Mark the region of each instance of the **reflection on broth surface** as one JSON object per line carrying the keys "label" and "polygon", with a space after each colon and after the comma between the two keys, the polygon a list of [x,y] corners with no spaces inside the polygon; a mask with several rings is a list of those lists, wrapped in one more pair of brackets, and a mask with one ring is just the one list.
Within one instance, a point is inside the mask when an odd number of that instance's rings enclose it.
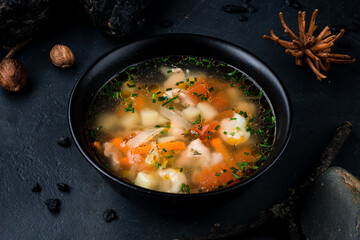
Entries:
{"label": "reflection on broth surface", "polygon": [[117,75],[101,88],[89,109],[87,126],[89,142],[94,150],[94,155],[103,166],[120,178],[139,186],[154,190],[173,193],[195,193],[211,191],[231,185],[246,179],[257,171],[270,155],[274,140],[275,124],[274,114],[265,94],[242,72],[223,63],[198,57],[178,56],[170,56],[146,61],[130,67]]}

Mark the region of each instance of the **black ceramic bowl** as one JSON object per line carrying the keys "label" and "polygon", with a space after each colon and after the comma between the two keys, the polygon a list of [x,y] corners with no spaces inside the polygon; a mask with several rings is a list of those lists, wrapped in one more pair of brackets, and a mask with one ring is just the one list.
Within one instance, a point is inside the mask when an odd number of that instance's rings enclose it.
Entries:
{"label": "black ceramic bowl", "polygon": [[[220,40],[204,36],[187,34],[167,34],[148,38],[122,46],[106,54],[95,62],[79,79],[72,92],[69,104],[68,115],[71,132],[75,142],[81,152],[90,164],[97,169],[106,181],[125,196],[130,198],[134,201],[145,203],[155,209],[156,204],[164,208],[176,210],[189,205],[196,206],[210,203],[214,200],[224,199],[231,194],[243,189],[269,169],[280,156],[288,142],[291,130],[291,108],[288,96],[283,86],[276,75],[263,62],[247,51],[233,44]],[[244,181],[226,188],[212,192],[195,194],[173,194],[154,191],[133,185],[121,180],[104,168],[95,158],[86,137],[85,130],[86,115],[90,104],[99,89],[118,72],[134,64],[150,59],[170,55],[186,55],[206,57],[227,63],[243,71],[256,81],[258,85],[262,88],[268,97],[274,110],[276,119],[276,138],[272,154],[265,164],[252,176]]]}

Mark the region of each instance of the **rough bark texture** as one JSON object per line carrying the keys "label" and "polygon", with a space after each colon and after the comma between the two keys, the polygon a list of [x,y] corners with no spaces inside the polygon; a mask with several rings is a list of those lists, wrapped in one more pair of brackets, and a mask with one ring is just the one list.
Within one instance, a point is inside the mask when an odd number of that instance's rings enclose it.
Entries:
{"label": "rough bark texture", "polygon": [[83,4],[86,11],[92,19],[94,26],[104,33],[113,36],[118,37],[122,37],[126,35],[134,33],[141,26],[144,21],[144,11],[149,4],[151,0],[78,0]]}
{"label": "rough bark texture", "polygon": [[43,26],[47,23],[49,15],[49,0],[0,0],[0,45],[13,46],[18,43],[28,39],[37,31]]}

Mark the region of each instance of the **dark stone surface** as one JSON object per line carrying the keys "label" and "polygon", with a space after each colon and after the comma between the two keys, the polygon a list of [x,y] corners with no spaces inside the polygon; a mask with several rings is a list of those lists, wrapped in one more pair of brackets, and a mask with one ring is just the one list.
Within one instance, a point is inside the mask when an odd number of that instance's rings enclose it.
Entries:
{"label": "dark stone surface", "polygon": [[117,37],[123,37],[132,34],[142,26],[145,19],[144,11],[151,1],[152,0],[106,0],[102,1],[96,0],[80,0],[93,22],[94,26],[98,28],[102,32],[109,35]]}
{"label": "dark stone surface", "polygon": [[[94,28],[83,23],[43,32],[41,38],[32,42],[17,55],[19,60],[24,63],[29,73],[29,81],[24,93],[12,94],[0,89],[0,239],[78,239],[169,239],[191,236],[206,232],[216,223],[224,225],[239,223],[248,219],[285,196],[287,189],[301,182],[338,125],[346,119],[353,123],[353,132],[335,160],[334,164],[350,170],[353,175],[360,178],[360,134],[359,107],[360,73],[359,62],[349,65],[332,65],[329,78],[321,82],[317,81],[310,69],[296,67],[293,57],[286,54],[282,48],[260,38],[264,34],[268,34],[271,28],[282,38],[290,39],[283,31],[277,12],[282,11],[289,26],[297,32],[297,9],[286,7],[283,1],[263,0],[254,0],[250,2],[258,10],[245,22],[239,22],[237,14],[228,14],[222,10],[222,5],[237,3],[212,0],[190,1],[158,1],[149,8],[149,18],[138,37],[170,32],[195,33],[220,38],[243,47],[258,56],[276,72],[288,90],[293,103],[294,115],[293,134],[287,149],[277,163],[245,192],[226,204],[214,206],[204,213],[191,212],[188,217],[168,216],[148,212],[123,198],[107,185],[96,171],[87,163],[73,143],[67,149],[57,145],[57,139],[62,136],[70,136],[66,115],[69,96],[76,81],[88,66],[105,52],[126,42],[107,39]],[[308,12],[307,21],[312,10],[319,7],[318,23],[319,28],[344,24],[353,21],[353,13],[360,12],[360,1],[340,0],[336,1],[318,0],[301,0],[302,9]],[[53,66],[49,58],[49,52],[54,44],[66,44],[73,50],[76,57],[75,65],[68,69],[60,69]],[[343,38],[352,46],[348,49],[334,48],[334,52],[347,53],[359,59],[360,53],[359,33],[347,32]],[[286,231],[280,233],[276,229],[243,239],[286,239]],[[44,203],[48,198],[60,198],[62,211],[55,215],[49,212]],[[103,221],[103,212],[110,207],[117,212],[118,219],[110,223]],[[55,184],[62,181],[72,186],[69,193],[59,192]],[[157,25],[161,19],[169,19],[175,23],[166,30]],[[42,187],[42,193],[32,193],[31,188],[37,181]]]}
{"label": "dark stone surface", "polygon": [[360,181],[355,177],[345,170],[339,167],[332,167],[318,178],[310,190],[304,204],[301,215],[301,223],[305,234],[309,239],[316,240],[335,240],[339,239],[344,240],[356,240],[360,239]]}
{"label": "dark stone surface", "polygon": [[12,46],[20,42],[28,39],[36,32],[47,23],[49,16],[49,0],[2,0],[0,3],[0,44],[3,45]]}

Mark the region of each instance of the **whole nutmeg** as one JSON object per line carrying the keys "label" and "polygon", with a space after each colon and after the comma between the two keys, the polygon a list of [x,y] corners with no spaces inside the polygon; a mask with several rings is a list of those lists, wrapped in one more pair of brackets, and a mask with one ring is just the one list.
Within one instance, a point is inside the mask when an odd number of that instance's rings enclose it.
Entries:
{"label": "whole nutmeg", "polygon": [[0,85],[5,89],[8,91],[16,92],[22,89],[23,89],[26,84],[28,78],[28,74],[23,64],[17,60],[9,58],[4,58],[0,63]]}
{"label": "whole nutmeg", "polygon": [[50,54],[50,58],[53,64],[58,67],[65,68],[69,67],[74,64],[75,60],[75,58],[74,54],[70,48],[64,45],[58,44],[51,49]]}

